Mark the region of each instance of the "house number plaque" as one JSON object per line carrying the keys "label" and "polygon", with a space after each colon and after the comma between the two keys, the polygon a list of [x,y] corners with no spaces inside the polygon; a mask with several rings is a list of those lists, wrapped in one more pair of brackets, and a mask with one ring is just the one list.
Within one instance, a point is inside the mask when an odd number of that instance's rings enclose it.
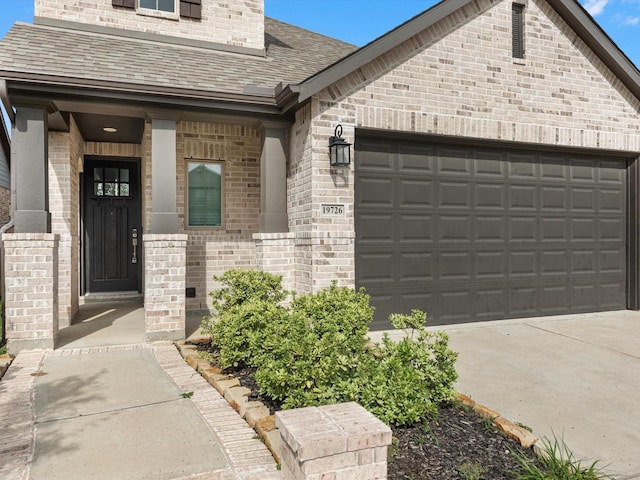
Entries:
{"label": "house number plaque", "polygon": [[321,215],[324,217],[340,217],[345,215],[345,204],[321,204]]}

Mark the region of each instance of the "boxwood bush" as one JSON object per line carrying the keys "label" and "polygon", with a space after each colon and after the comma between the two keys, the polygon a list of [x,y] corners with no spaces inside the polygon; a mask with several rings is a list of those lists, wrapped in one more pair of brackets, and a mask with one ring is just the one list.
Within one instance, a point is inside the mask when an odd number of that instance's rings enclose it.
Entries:
{"label": "boxwood bush", "polygon": [[210,293],[217,314],[203,321],[203,330],[211,335],[213,348],[218,352],[221,367],[248,365],[256,368],[255,376],[263,394],[280,401],[284,409],[351,401],[358,402],[388,424],[400,425],[419,421],[436,412],[439,404],[451,400],[454,394],[453,385],[457,377],[455,366],[456,354],[449,349],[447,336],[441,332],[429,332],[425,329],[426,313],[415,310],[409,315],[392,315],[390,319],[393,325],[406,331],[405,339],[394,343],[386,334],[380,344],[372,344],[366,334],[374,311],[365,292],[338,286],[335,282],[329,287],[316,293],[293,297],[288,307],[281,304],[288,294],[282,287],[281,277],[263,272],[232,270],[217,278],[222,287]]}

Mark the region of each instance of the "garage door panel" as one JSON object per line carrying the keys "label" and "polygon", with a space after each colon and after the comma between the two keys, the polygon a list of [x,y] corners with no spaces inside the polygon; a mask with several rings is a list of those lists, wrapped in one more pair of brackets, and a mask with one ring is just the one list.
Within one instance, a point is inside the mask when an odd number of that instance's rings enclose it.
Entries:
{"label": "garage door panel", "polygon": [[538,288],[530,286],[526,287],[514,287],[510,289],[509,296],[509,316],[515,317],[532,316],[536,314],[539,310],[537,297],[538,295]]}
{"label": "garage door panel", "polygon": [[388,175],[392,174],[395,167],[395,163],[393,159],[392,155],[396,147],[387,143],[381,142],[365,142],[359,142],[358,149],[359,156],[358,161],[362,168],[366,168],[370,171],[376,171]]}
{"label": "garage door panel", "polygon": [[438,215],[438,241],[443,242],[463,243],[466,244],[471,243],[472,222],[469,215]]}
{"label": "garage door panel", "polygon": [[595,184],[597,171],[594,167],[594,164],[592,160],[582,159],[572,159],[570,166],[570,181],[578,183],[582,183]]}
{"label": "garage door panel", "polygon": [[568,313],[571,311],[570,306],[566,300],[569,298],[570,292],[570,287],[567,285],[555,285],[551,286],[543,286],[540,288],[541,298],[541,313],[551,315]]}
{"label": "garage door panel", "polygon": [[434,263],[434,254],[427,252],[404,252],[398,254],[399,266],[399,276],[398,280],[401,282],[428,282],[433,281],[436,270]]}
{"label": "garage door panel", "polygon": [[607,213],[613,213],[617,214],[624,209],[624,207],[626,200],[626,195],[619,189],[614,189],[601,187],[600,190],[599,196],[595,197],[599,200],[598,208],[600,212]]}
{"label": "garage door panel", "polygon": [[623,246],[622,244],[619,248],[613,249],[601,248],[599,254],[598,263],[599,261],[599,273],[624,275],[625,271],[625,264],[624,257],[620,255],[620,251]]}
{"label": "garage door panel", "polygon": [[521,179],[529,181],[536,180],[539,176],[539,163],[535,154],[519,153],[511,153],[509,158],[510,158],[508,165],[508,174],[510,179],[516,180]]}
{"label": "garage door panel", "polygon": [[619,187],[624,187],[626,180],[626,167],[619,162],[603,160],[604,161],[600,161],[599,176],[599,184],[613,184]]}
{"label": "garage door panel", "polygon": [[626,300],[625,294],[626,288],[626,283],[619,281],[611,281],[613,282],[603,283],[600,287],[600,301],[599,308],[609,310],[618,309],[621,302]]}
{"label": "garage door panel", "polygon": [[566,212],[569,207],[569,189],[565,186],[546,186],[542,185],[540,188],[540,204],[544,212],[551,211]]}
{"label": "garage door panel", "polygon": [[507,164],[505,161],[505,153],[488,150],[477,150],[475,159],[473,161],[473,169],[476,178],[483,179],[491,179],[502,182],[507,178],[508,172]]}
{"label": "garage door panel", "polygon": [[360,205],[378,208],[385,208],[394,209],[394,183],[391,178],[375,177],[362,179],[362,196],[360,199]]}
{"label": "garage door panel", "polygon": [[598,222],[599,226],[599,239],[602,241],[620,241],[624,242],[626,233],[626,220],[623,218],[603,218]]}
{"label": "garage door panel", "polygon": [[366,282],[370,285],[383,283],[386,282],[391,286],[395,281],[393,270],[393,260],[395,256],[393,253],[380,253],[376,254],[370,253],[361,253],[360,256],[361,260],[366,263],[367,267],[366,271],[361,278],[361,281]]}
{"label": "garage door panel", "polygon": [[378,309],[374,328],[388,328],[387,314],[419,308],[429,314],[431,324],[437,324],[626,308],[626,248],[627,226],[626,162],[586,155],[531,152],[522,150],[411,142],[382,142],[387,161],[360,154],[357,137],[355,174],[356,218],[356,285],[366,287]]}
{"label": "garage door panel", "polygon": [[593,221],[593,218],[573,218],[570,223],[571,237],[570,236],[572,242],[592,242],[597,241],[598,236],[597,229],[597,223]]}
{"label": "garage door panel", "polygon": [[573,249],[571,252],[571,273],[575,275],[595,275],[597,272],[597,257],[598,253],[596,249]]}
{"label": "garage door panel", "polygon": [[469,279],[473,278],[473,272],[472,268],[473,262],[473,255],[467,251],[456,251],[452,252],[441,252],[439,256],[438,269],[438,278],[441,280],[464,279]]}
{"label": "garage door panel", "polygon": [[402,178],[398,178],[397,187],[399,195],[397,207],[401,209],[406,208],[416,208],[424,209],[435,205],[434,198],[434,183],[431,179]]}
{"label": "garage door panel", "polygon": [[473,300],[475,295],[473,291],[468,291],[446,290],[439,293],[437,297],[438,311],[438,319],[448,323],[465,322],[474,317],[473,306]]}
{"label": "garage door panel", "polygon": [[471,203],[473,184],[468,181],[456,181],[440,181],[438,187],[438,208],[446,210],[446,209],[463,207],[467,208],[471,208]]}
{"label": "garage door panel", "polygon": [[509,313],[506,307],[508,306],[509,292],[508,288],[483,288],[476,291],[474,304],[475,306],[474,318],[481,320],[490,320],[501,317],[506,318]]}
{"label": "garage door panel", "polygon": [[510,277],[517,278],[529,277],[534,278],[538,276],[539,257],[537,251],[533,250],[513,251],[509,252],[509,273]]}
{"label": "garage door panel", "polygon": [[427,174],[433,174],[436,165],[435,156],[436,149],[432,146],[427,146],[414,145],[410,146],[400,146],[398,154],[398,170],[404,173]]}
{"label": "garage door panel", "polygon": [[538,216],[531,216],[513,215],[508,217],[509,241],[513,242],[530,243],[536,243],[539,241],[538,234]]}
{"label": "garage door panel", "polygon": [[599,193],[598,189],[594,187],[573,187],[571,189],[570,196],[571,210],[591,213],[596,209],[595,200]]}
{"label": "garage door panel", "polygon": [[560,158],[552,156],[542,155],[540,159],[540,179],[545,182],[551,184],[560,183],[564,183],[569,180],[569,176],[570,161],[565,158]]}
{"label": "garage door panel", "polygon": [[563,242],[567,240],[570,227],[568,218],[561,216],[559,217],[544,217],[540,219],[540,242],[543,244]]}
{"label": "garage door panel", "polygon": [[460,148],[440,147],[438,151],[437,164],[437,174],[442,177],[451,176],[469,177],[472,172],[472,163],[470,158],[468,158],[468,149]]}
{"label": "garage door panel", "polygon": [[487,183],[484,181],[479,181],[475,183],[475,208],[482,210],[497,210],[504,211],[507,207],[507,187],[505,184]]}
{"label": "garage door panel", "polygon": [[477,244],[485,244],[504,243],[507,237],[507,226],[506,217],[501,215],[479,215],[474,217],[475,226],[474,227],[475,235],[474,239]]}
{"label": "garage door panel", "polygon": [[432,215],[427,214],[421,215],[401,214],[399,218],[400,238],[397,242],[406,246],[417,242],[424,246],[433,243],[435,239],[435,221]]}
{"label": "garage door panel", "polygon": [[497,251],[484,251],[476,252],[474,257],[475,263],[475,278],[481,280],[489,280],[504,279],[507,273],[508,268],[508,253],[502,250]]}

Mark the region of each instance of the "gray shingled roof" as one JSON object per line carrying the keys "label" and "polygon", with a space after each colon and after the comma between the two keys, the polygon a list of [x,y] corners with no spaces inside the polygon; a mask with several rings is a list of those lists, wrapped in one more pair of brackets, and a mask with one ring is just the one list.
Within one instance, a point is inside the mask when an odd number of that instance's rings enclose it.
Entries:
{"label": "gray shingled roof", "polygon": [[279,84],[296,84],[357,49],[352,45],[269,18],[265,18],[266,58],[194,47],[183,46],[129,38],[120,36],[94,33],[45,26],[17,23],[0,42],[0,78],[4,72],[42,75],[66,78],[72,85],[74,79],[107,81],[235,94],[242,94],[244,86],[274,87]]}

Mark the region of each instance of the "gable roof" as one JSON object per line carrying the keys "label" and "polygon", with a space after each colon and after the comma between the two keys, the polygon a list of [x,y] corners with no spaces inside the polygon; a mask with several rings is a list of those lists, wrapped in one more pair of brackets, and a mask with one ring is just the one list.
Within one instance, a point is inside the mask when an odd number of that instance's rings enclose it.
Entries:
{"label": "gable roof", "polygon": [[[444,0],[335,63],[314,74],[299,84],[298,102],[302,102],[339,80],[393,49],[417,34],[431,27],[440,21],[474,0]],[[599,57],[605,64],[637,98],[640,98],[640,71],[578,2],[577,0],[546,0],[549,4]]]}
{"label": "gable roof", "polygon": [[110,34],[17,22],[0,42],[0,78],[19,80],[56,85],[90,87],[125,90],[147,93],[178,93],[188,97],[191,91],[200,96],[214,92],[232,95],[242,95],[247,87],[263,87],[272,91],[279,84],[296,84],[355,50],[355,46],[269,18],[265,19],[266,56],[247,55],[211,49],[155,41],[151,34],[148,39],[133,38],[117,35],[117,30]]}

